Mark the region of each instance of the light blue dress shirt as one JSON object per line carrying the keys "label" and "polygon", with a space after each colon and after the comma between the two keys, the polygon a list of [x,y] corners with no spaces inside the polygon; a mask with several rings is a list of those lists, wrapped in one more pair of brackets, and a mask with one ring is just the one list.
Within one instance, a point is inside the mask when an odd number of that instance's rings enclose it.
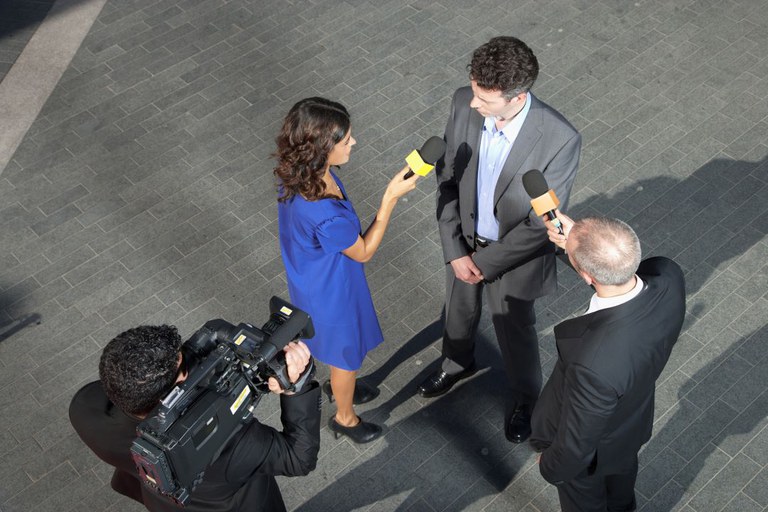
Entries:
{"label": "light blue dress shirt", "polygon": [[494,195],[497,182],[510,151],[520,131],[530,109],[531,99],[528,92],[524,108],[501,130],[497,130],[494,117],[486,117],[484,122],[478,159],[477,188],[477,207],[476,232],[479,236],[488,240],[499,240],[499,224],[494,214]]}

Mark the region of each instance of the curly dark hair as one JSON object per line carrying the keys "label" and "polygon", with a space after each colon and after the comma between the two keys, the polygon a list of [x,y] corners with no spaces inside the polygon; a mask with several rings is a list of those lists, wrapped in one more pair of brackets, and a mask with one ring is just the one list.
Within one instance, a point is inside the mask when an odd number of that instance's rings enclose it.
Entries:
{"label": "curly dark hair", "polygon": [[501,91],[505,98],[510,99],[519,94],[530,90],[538,76],[539,68],[538,61],[530,48],[522,41],[516,38],[508,36],[500,36],[494,38],[474,51],[471,62],[467,67],[470,75],[470,79],[476,81],[478,86],[484,89]]}
{"label": "curly dark hair", "polygon": [[298,194],[311,201],[327,197],[325,184],[322,179],[327,162],[328,155],[335,145],[342,141],[349,131],[351,125],[349,113],[342,104],[320,97],[311,97],[299,101],[291,109],[284,120],[280,133],[276,139],[277,150],[273,155],[277,161],[277,167],[273,170],[283,194],[277,199],[282,202]]}
{"label": "curly dark hair", "polygon": [[167,325],[159,326],[142,326],[130,329],[118,335],[107,344],[102,353],[99,366],[99,372],[103,387],[108,398],[127,414],[142,415],[148,414],[172,388],[178,375],[178,359],[182,342],[176,327]]}

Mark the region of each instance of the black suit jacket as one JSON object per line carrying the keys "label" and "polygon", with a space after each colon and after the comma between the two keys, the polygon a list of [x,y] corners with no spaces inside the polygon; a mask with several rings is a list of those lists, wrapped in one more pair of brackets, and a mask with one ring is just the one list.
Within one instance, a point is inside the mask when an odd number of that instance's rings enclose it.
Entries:
{"label": "black suit jacket", "polygon": [[544,388],[533,413],[531,443],[537,450],[543,450],[540,463],[541,475],[551,483],[560,483],[585,474],[612,474],[628,472],[640,447],[651,437],[653,423],[655,382],[662,371],[681,330],[685,312],[685,294],[683,274],[679,266],[667,258],[655,257],[642,261],[637,273],[646,285],[639,295],[624,304],[567,320],[555,326],[558,360],[551,376]]}
{"label": "black suit jacket", "polygon": [[[205,511],[284,511],[285,507],[274,475],[298,476],[306,474],[315,468],[319,446],[320,399],[319,386],[315,384],[299,394],[281,397],[281,419],[285,431],[279,432],[254,420],[235,436],[216,461],[206,469],[203,481],[192,494],[190,504],[183,509],[190,512]],[[177,512],[181,509],[154,494],[140,482],[130,453],[130,447],[136,436],[136,427],[140,421],[125,414],[106,397],[100,381],[95,381],[81,388],[72,399],[69,412],[72,424],[83,441],[99,458],[116,468],[111,483],[114,490],[144,504],[152,512]]]}
{"label": "black suit jacket", "polygon": [[[530,200],[522,185],[522,175],[530,169],[540,169],[561,202],[561,209],[565,211],[578,166],[582,137],[563,116],[531,94],[530,110],[500,174],[494,193],[494,212],[499,224],[499,242],[480,250],[472,257],[488,282],[494,280],[502,274],[510,274],[505,280],[509,289],[505,291],[514,297],[530,300],[554,291],[556,287],[554,248],[548,241],[546,229],[542,221],[531,209]],[[477,179],[478,155],[484,118],[469,106],[473,94],[470,87],[462,87],[455,92],[445,134],[446,154],[436,167],[437,185],[437,218],[446,263],[474,252],[475,219],[477,207]]]}

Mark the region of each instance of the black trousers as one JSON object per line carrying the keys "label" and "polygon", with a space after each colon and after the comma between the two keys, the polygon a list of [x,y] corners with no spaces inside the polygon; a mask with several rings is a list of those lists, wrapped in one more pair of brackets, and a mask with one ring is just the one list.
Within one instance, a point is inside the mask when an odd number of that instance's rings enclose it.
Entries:
{"label": "black trousers", "polygon": [[446,268],[446,313],[442,352],[446,359],[442,368],[451,374],[471,365],[474,361],[475,342],[474,338],[481,314],[483,290],[487,294],[488,304],[509,383],[510,389],[508,408],[516,403],[535,404],[541,390],[542,379],[537,335],[535,325],[534,301],[514,298],[507,291],[510,287],[505,275],[490,283],[468,284],[457,279],[449,263]]}
{"label": "black trousers", "polygon": [[636,510],[636,503],[634,489],[638,467],[637,457],[635,456],[628,472],[620,474],[587,476],[575,479],[557,486],[562,512],[630,512]]}

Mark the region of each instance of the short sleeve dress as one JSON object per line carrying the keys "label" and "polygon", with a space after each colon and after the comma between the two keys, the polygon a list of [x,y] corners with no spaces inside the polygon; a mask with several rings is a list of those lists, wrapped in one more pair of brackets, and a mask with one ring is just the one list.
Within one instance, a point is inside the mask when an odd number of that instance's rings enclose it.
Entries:
{"label": "short sleeve dress", "polygon": [[361,224],[340,180],[332,173],[345,199],[324,199],[309,201],[298,195],[278,204],[279,237],[282,257],[285,267],[291,302],[311,316],[315,331],[314,337],[305,341],[314,357],[326,364],[352,371],[359,369],[366,354],[384,340],[376,314],[362,263],[353,260],[341,252],[354,244],[361,232]]}

